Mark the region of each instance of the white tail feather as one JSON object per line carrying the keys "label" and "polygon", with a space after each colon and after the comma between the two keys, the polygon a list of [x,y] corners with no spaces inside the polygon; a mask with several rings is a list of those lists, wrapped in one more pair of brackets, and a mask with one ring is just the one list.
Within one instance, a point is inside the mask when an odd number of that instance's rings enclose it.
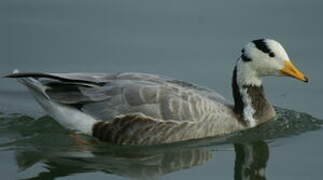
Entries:
{"label": "white tail feather", "polygon": [[[23,84],[30,90],[37,101],[47,112],[51,116],[59,123],[66,128],[78,131],[85,134],[92,135],[92,129],[93,125],[98,121],[91,116],[79,110],[69,106],[57,103],[51,100],[51,99],[45,92],[47,88],[46,86],[36,79],[31,77],[24,77],[16,79]],[[14,70],[13,73],[18,73],[18,70]]]}

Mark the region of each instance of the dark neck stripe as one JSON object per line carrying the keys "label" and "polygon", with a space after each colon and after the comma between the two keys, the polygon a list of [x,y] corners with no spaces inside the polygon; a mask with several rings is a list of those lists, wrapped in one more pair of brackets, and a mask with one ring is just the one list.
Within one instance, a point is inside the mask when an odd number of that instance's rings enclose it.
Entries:
{"label": "dark neck stripe", "polygon": [[251,103],[252,108],[256,111],[255,112],[253,116],[256,121],[263,121],[263,119],[266,115],[266,112],[270,112],[270,111],[272,108],[271,104],[268,101],[265,96],[264,90],[263,86],[256,86],[246,85],[242,87],[247,89],[247,93],[249,96]]}
{"label": "dark neck stripe", "polygon": [[234,101],[234,111],[239,114],[243,114],[244,105],[243,102],[241,92],[240,94],[239,87],[237,81],[237,66],[235,66],[234,69],[232,79],[232,90]]}

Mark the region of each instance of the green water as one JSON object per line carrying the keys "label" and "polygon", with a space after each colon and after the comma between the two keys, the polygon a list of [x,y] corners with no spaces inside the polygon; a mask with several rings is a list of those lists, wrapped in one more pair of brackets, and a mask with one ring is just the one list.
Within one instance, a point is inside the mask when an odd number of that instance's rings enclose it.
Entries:
{"label": "green water", "polygon": [[51,118],[47,116],[23,87],[13,80],[0,79],[0,179],[144,179],[174,179],[178,180],[203,179],[287,179],[295,180],[312,179],[322,179],[323,159],[322,155],[323,145],[322,140],[323,132],[321,128],[323,116],[322,105],[322,63],[323,1],[317,0],[302,1],[298,0],[272,1],[247,0],[243,1],[179,0],[152,1],[148,0],[112,0],[108,1],[98,0],[54,0],[5,0],[0,2],[0,76],[7,74],[16,68],[22,71],[59,72],[142,72],[155,73],[213,88],[231,101],[231,76],[234,64],[243,45],[250,40],[267,37],[281,41],[293,62],[310,79],[310,83],[304,84],[293,79],[272,77],[264,80],[265,91],[272,104],[277,105],[278,118],[274,121],[257,128],[218,138],[210,138],[167,145],[140,147],[117,146],[98,142],[88,136],[71,136],[71,132],[65,130]]}

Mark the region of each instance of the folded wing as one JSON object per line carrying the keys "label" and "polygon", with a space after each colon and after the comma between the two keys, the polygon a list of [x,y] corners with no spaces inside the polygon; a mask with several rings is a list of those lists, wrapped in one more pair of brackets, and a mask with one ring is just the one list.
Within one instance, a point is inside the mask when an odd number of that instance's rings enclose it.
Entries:
{"label": "folded wing", "polygon": [[141,113],[153,118],[164,120],[197,121],[202,120],[208,116],[211,112],[221,111],[227,104],[223,98],[217,94],[206,89],[198,87],[193,84],[161,78],[155,75],[139,73],[124,73],[114,74],[92,73],[63,73],[59,74],[49,73],[20,73],[9,75],[9,77],[25,77],[32,78],[40,82],[44,87],[44,92],[47,97],[58,103],[70,106],[91,115],[97,119],[107,121],[114,119],[118,115]]}

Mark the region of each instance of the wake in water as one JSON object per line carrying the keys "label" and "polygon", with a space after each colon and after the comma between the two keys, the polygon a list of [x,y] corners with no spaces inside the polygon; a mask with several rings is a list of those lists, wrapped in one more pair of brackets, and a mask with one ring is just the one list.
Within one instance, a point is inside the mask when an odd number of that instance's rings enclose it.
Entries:
{"label": "wake in water", "polygon": [[[320,129],[323,121],[305,113],[302,113],[280,108],[276,108],[278,116],[275,120],[258,127],[225,136],[193,140],[164,145],[152,146],[122,146],[104,143],[98,141],[91,137],[83,136],[78,137],[70,136],[71,132],[66,130],[62,127],[53,119],[47,116],[36,119],[31,117],[20,114],[9,114],[0,113],[0,150],[5,151],[14,151],[16,156],[17,163],[22,172],[26,171],[34,165],[39,163],[48,168],[34,177],[28,178],[41,178],[52,179],[77,173],[90,172],[95,172],[99,171],[124,176],[145,179],[149,179],[160,176],[183,169],[191,168],[205,163],[213,158],[214,150],[219,151],[227,150],[234,151],[236,155],[235,168],[235,178],[240,179],[250,175],[255,179],[263,179],[264,173],[259,172],[264,170],[269,156],[269,147],[266,143],[282,137],[292,136],[306,132]],[[243,173],[248,166],[248,174]]]}

